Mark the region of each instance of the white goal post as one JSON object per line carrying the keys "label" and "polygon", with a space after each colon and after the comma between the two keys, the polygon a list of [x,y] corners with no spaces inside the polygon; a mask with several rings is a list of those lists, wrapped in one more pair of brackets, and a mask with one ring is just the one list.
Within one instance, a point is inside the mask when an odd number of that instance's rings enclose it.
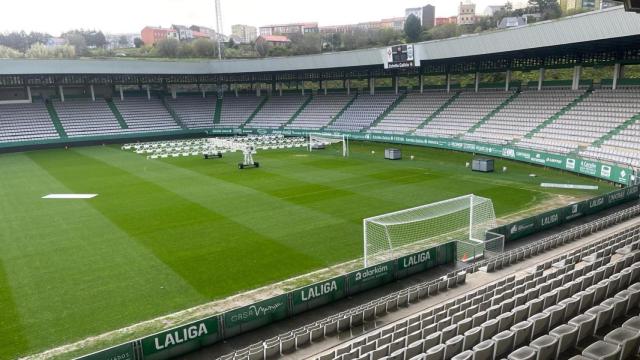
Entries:
{"label": "white goal post", "polygon": [[363,220],[364,244],[364,265],[369,266],[393,259],[406,254],[420,250],[429,244],[436,244],[456,240],[467,240],[476,244],[483,244],[487,231],[496,227],[496,221],[494,207],[491,199],[477,196],[471,194],[426,205],[368,218]]}
{"label": "white goal post", "polygon": [[310,152],[319,147],[323,148],[326,146],[338,143],[342,143],[342,157],[349,157],[349,141],[347,136],[342,134],[316,133],[309,133],[308,136],[308,147]]}

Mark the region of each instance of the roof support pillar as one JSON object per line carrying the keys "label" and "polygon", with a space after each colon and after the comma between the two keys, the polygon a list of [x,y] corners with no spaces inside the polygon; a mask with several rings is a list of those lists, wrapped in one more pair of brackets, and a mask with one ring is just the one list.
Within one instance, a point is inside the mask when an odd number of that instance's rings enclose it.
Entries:
{"label": "roof support pillar", "polygon": [[256,85],[256,96],[259,97],[261,96],[261,85],[262,84],[258,83]]}
{"label": "roof support pillar", "polygon": [[612,86],[612,90],[616,90],[617,88],[618,82],[621,77],[620,78],[622,67],[623,66],[619,63],[616,63],[614,66],[613,79]]}
{"label": "roof support pillar", "polygon": [[235,97],[238,97],[239,96],[238,91],[238,84],[236,83],[237,84],[233,84],[234,88],[234,93]]}
{"label": "roof support pillar", "polygon": [[393,81],[394,89],[396,96],[399,92],[399,78],[397,75],[393,77]]}
{"label": "roof support pillar", "polygon": [[375,95],[375,79],[373,77],[369,77],[369,89],[370,95]]}
{"label": "roof support pillar", "polygon": [[475,92],[477,93],[479,90],[480,78],[480,74],[481,73],[477,72],[475,74]]}
{"label": "roof support pillar", "polygon": [[272,80],[271,85],[271,93],[275,93],[277,89],[277,84],[275,80]]}
{"label": "roof support pillar", "polygon": [[26,89],[29,103],[30,102],[32,102],[32,95],[31,91],[30,86],[27,86]]}
{"label": "roof support pillar", "polygon": [[448,73],[446,75],[446,87],[447,93],[450,93],[451,91],[451,75],[452,74]]}
{"label": "roof support pillar", "polygon": [[424,78],[422,74],[419,74],[419,81],[420,93],[423,93],[424,91]]}
{"label": "roof support pillar", "polygon": [[279,85],[279,96],[282,96],[283,94],[283,83],[281,82],[277,85]]}
{"label": "roof support pillar", "polygon": [[59,85],[59,93],[61,101],[61,102],[65,102],[64,90],[62,85]]}
{"label": "roof support pillar", "polygon": [[302,81],[301,84],[301,93],[303,97],[305,94],[305,88],[304,81]]}
{"label": "roof support pillar", "polygon": [[328,89],[327,91],[327,86],[328,86],[326,81],[324,81],[322,82],[324,95],[327,95]]}
{"label": "roof support pillar", "polygon": [[175,87],[171,87],[170,90],[171,88],[171,95],[172,99],[176,99],[177,97],[177,91]]}
{"label": "roof support pillar", "polygon": [[545,68],[541,68],[539,69],[538,86],[538,91],[541,91],[545,77],[545,73],[546,69]]}
{"label": "roof support pillar", "polygon": [[351,79],[347,79],[346,81],[346,85],[347,95],[350,95],[351,93]]}
{"label": "roof support pillar", "polygon": [[150,85],[146,85],[146,91],[148,100],[151,100],[151,98]]}
{"label": "roof support pillar", "polygon": [[124,96],[123,87],[121,84],[119,87],[120,100],[123,101],[124,101]]}
{"label": "roof support pillar", "polygon": [[506,72],[505,88],[505,92],[508,92],[510,89],[510,85],[512,73],[510,69],[509,68]]}
{"label": "roof support pillar", "polygon": [[574,66],[574,72],[573,77],[572,90],[574,90],[574,91],[579,89],[580,82],[582,70],[582,66],[581,65],[578,65]]}

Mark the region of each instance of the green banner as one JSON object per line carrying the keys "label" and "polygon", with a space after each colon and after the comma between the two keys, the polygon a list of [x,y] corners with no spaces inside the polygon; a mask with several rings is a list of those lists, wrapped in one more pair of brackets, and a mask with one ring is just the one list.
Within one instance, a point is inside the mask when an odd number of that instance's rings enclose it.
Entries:
{"label": "green banner", "polygon": [[251,305],[230,311],[224,314],[224,321],[225,331],[229,334],[235,328],[240,331],[242,327],[252,328],[288,317],[288,295],[280,295],[273,298],[258,302]]}
{"label": "green banner", "polygon": [[[142,339],[142,348],[145,359],[149,359],[151,355],[159,354],[151,358],[158,359],[164,359],[178,355],[199,348],[204,345],[211,344],[219,339],[218,316],[195,322],[162,332]],[[179,352],[176,348],[180,347]]]}
{"label": "green banner", "polygon": [[[416,145],[475,153],[536,164],[586,175],[626,185],[630,183],[632,172],[630,168],[607,164],[574,156],[568,156],[508,146],[478,143],[466,140],[424,137],[409,135],[396,135],[369,133],[330,132],[323,132],[333,135],[347,135],[350,139]],[[310,133],[321,133],[317,131],[295,130],[262,130],[258,131],[263,134],[272,133],[294,136],[304,136]],[[234,129],[215,129],[213,133],[227,134],[234,133]],[[258,130],[248,130],[242,129],[242,133],[256,133]]]}
{"label": "green banner", "polygon": [[585,215],[584,209],[585,207],[585,203],[583,202],[579,202],[567,206],[562,209],[562,212],[563,222],[571,221],[575,219],[579,218]]}
{"label": "green banner", "polygon": [[537,216],[537,226],[539,230],[543,230],[559,225],[563,222],[563,209],[558,209],[550,211],[541,214]]}
{"label": "green banner", "polygon": [[368,267],[358,271],[352,272],[347,275],[347,280],[349,292],[349,296],[393,281],[394,277],[394,261],[390,261],[374,266]]}
{"label": "green banner", "polygon": [[608,207],[608,203],[607,200],[608,196],[606,195],[602,195],[583,202],[584,204],[585,213],[587,214],[591,214],[596,213]]}
{"label": "green banner", "polygon": [[133,343],[126,343],[107,349],[91,354],[78,358],[78,360],[134,360],[134,352]]}
{"label": "green banner", "polygon": [[505,239],[510,240],[519,238],[535,233],[538,229],[537,222],[537,218],[538,217],[534,216],[517,221],[506,226],[506,230]]}
{"label": "green banner", "polygon": [[332,302],[345,297],[346,296],[345,281],[345,276],[341,276],[329,280],[317,283],[292,291],[293,312],[298,313],[306,310],[312,308]]}
{"label": "green banner", "polygon": [[409,255],[401,257],[396,260],[396,278],[400,279],[415,273],[421,272],[434,267],[438,266],[438,252],[436,247],[435,247]]}

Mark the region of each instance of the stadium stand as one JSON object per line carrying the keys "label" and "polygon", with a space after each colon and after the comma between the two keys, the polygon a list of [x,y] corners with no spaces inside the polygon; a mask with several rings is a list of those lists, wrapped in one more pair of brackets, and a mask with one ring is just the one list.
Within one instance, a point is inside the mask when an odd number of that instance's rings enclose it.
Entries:
{"label": "stadium stand", "polygon": [[[550,89],[513,92],[489,90],[450,93],[435,91],[422,93],[410,92],[403,97],[392,93],[380,91],[375,95],[318,94],[310,98],[292,94],[270,97],[242,96],[225,98],[221,101],[220,120],[216,125],[216,101],[212,98],[204,98],[194,95],[182,95],[175,99],[166,98],[167,107],[178,117],[173,117],[159,98],[129,97],[124,100],[114,99],[115,109],[109,109],[109,103],[101,99],[69,98],[64,101],[52,100],[53,116],[43,101],[37,99],[31,104],[0,105],[1,132],[0,142],[14,142],[95,136],[181,130],[181,125],[186,129],[241,128],[327,130],[355,132],[363,131],[393,134],[414,134],[420,136],[458,138],[484,143],[500,144],[564,154],[574,153],[588,158],[635,167],[640,166],[640,87],[631,87],[615,90],[603,88],[576,91],[555,87]],[[124,121],[118,121],[118,111]]]}
{"label": "stadium stand", "polygon": [[224,97],[221,110],[220,123],[215,126],[224,128],[233,127],[237,128],[243,125],[259,106],[264,99],[263,97],[249,96],[241,96],[237,97]]}
{"label": "stadium stand", "polygon": [[289,121],[292,117],[303,105],[308,98],[298,95],[285,95],[281,96],[271,96],[260,110],[250,122],[246,124],[246,128],[266,128],[268,129],[279,128]]}
{"label": "stadium stand", "polygon": [[66,134],[70,137],[92,136],[120,134],[127,131],[122,129],[115,116],[104,99],[97,99],[94,101],[88,98],[71,98],[63,102],[59,100],[52,100],[52,103],[65,130]]}
{"label": "stadium stand", "polygon": [[30,104],[14,104],[0,105],[0,141],[5,143],[52,139],[58,139],[59,135],[54,126],[44,102],[41,100],[35,100]]}
{"label": "stadium stand", "polygon": [[352,104],[332,123],[326,127],[327,130],[350,131],[360,131],[372,125],[398,97],[397,93],[379,92],[375,95],[365,94],[360,94]]}
{"label": "stadium stand", "polygon": [[464,134],[463,138],[468,140],[498,144],[506,144],[522,138],[578,97],[582,92],[575,92],[568,90],[551,90],[541,91],[524,91],[515,99],[474,131],[470,131]]}
{"label": "stadium stand", "polygon": [[562,353],[564,359],[578,353],[591,360],[612,359],[627,359],[637,355],[639,347],[640,307],[640,224],[625,225],[599,238],[546,259],[528,270],[500,276],[494,281],[456,296],[447,296],[444,301],[391,323],[387,323],[349,339],[351,329],[439,294],[448,294],[466,282],[467,277],[478,271],[489,274],[528,260],[560,246],[566,245],[640,214],[640,204],[501,254],[497,257],[474,264],[461,271],[393,293],[358,307],[328,317],[295,330],[222,356],[219,360],[270,358],[284,355],[306,357],[324,340],[337,337],[339,343],[317,353],[311,357],[318,360],[347,359],[445,360],[450,359],[558,359]]}
{"label": "stadium stand", "polygon": [[175,99],[167,98],[166,102],[173,110],[185,125],[190,129],[207,129],[213,127],[216,109],[216,97],[210,97],[204,98],[200,96],[190,95],[181,95]]}
{"label": "stadium stand", "polygon": [[152,97],[150,100],[145,97],[128,97],[123,100],[117,99],[113,100],[115,104],[131,131],[140,132],[154,132],[172,130],[180,130],[180,127],[169,113],[162,103],[160,99]]}
{"label": "stadium stand", "polygon": [[379,123],[370,129],[371,132],[394,133],[405,133],[412,132],[449,99],[453,96],[451,93],[441,92],[428,92],[424,93],[411,93]]}
{"label": "stadium stand", "polygon": [[521,146],[538,149],[548,149],[552,148],[555,152],[566,153],[587,147],[640,112],[640,93],[612,91],[603,89],[594,91],[580,102],[528,139],[524,139],[517,144]]}
{"label": "stadium stand", "polygon": [[325,95],[319,94],[315,95],[311,101],[292,123],[288,124],[285,128],[290,129],[301,129],[318,130],[330,123],[334,116],[347,106],[350,101],[354,98],[354,95],[338,94],[330,94]]}
{"label": "stadium stand", "polygon": [[417,135],[437,137],[453,137],[464,134],[467,131],[510,97],[513,93],[502,91],[496,91],[489,90],[478,92],[464,92],[452,103],[421,129],[415,130]]}

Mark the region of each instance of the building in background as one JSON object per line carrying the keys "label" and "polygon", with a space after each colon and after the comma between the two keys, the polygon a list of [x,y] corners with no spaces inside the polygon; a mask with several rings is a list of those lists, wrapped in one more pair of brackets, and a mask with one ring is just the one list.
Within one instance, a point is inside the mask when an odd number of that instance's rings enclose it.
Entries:
{"label": "building in background", "polygon": [[49,47],[53,47],[66,45],[68,44],[68,40],[64,38],[56,37],[51,37],[46,40],[46,42],[45,46]]}
{"label": "building in background", "polygon": [[483,15],[484,16],[492,17],[493,16],[498,12],[504,10],[505,10],[505,5],[490,5],[484,10]]}
{"label": "building in background", "polygon": [[497,25],[498,29],[503,29],[517,27],[527,25],[527,18],[523,17],[505,17]]}
{"label": "building in background", "polygon": [[459,6],[458,16],[457,23],[459,25],[468,25],[476,23],[476,4],[469,2],[461,2]]}
{"label": "building in background", "polygon": [[394,18],[382,19],[380,22],[380,29],[392,29],[398,31],[404,31],[405,17],[396,17]]}
{"label": "building in background", "polygon": [[154,27],[146,26],[141,32],[141,38],[145,45],[153,45],[162,40],[169,38],[173,38],[178,39],[177,31],[171,28]]}
{"label": "building in background", "polygon": [[612,0],[601,0],[601,4],[600,9],[604,9],[617,6],[620,6],[620,3],[616,1]]}
{"label": "building in background", "polygon": [[263,36],[272,35],[288,35],[295,34],[318,33],[319,31],[318,22],[311,22],[309,23],[295,23],[287,24],[271,25],[261,26],[259,29],[259,34]]}
{"label": "building in background", "polygon": [[277,46],[286,46],[290,44],[292,42],[286,36],[282,35],[262,35],[256,38],[256,46],[262,46],[266,44]]}
{"label": "building in background", "polygon": [[449,17],[439,17],[435,19],[435,25],[438,26],[449,24],[457,24],[457,21],[458,17],[456,16],[453,16]]}
{"label": "building in background", "polygon": [[561,10],[562,10],[563,14],[568,14],[566,13],[585,11],[601,9],[602,5],[602,0],[560,0],[559,2]]}
{"label": "building in background", "polygon": [[141,36],[138,34],[130,34],[105,34],[105,38],[107,42],[107,49],[113,50],[114,49],[132,48],[135,47],[134,38]]}
{"label": "building in background", "polygon": [[405,19],[412,15],[416,16],[420,21],[424,29],[428,29],[432,28],[435,24],[435,7],[431,5],[427,5],[422,7],[409,8],[405,9]]}
{"label": "building in background", "polygon": [[188,28],[193,32],[193,37],[196,38],[202,38],[215,39],[217,38],[217,34],[215,30],[211,28],[206,27],[197,25],[192,25],[192,26]]}
{"label": "building in background", "polygon": [[237,24],[232,26],[232,37],[235,39],[239,39],[241,43],[249,43],[254,42],[257,38],[257,28],[253,26]]}
{"label": "building in background", "polygon": [[176,31],[178,38],[178,40],[183,41],[189,41],[193,39],[193,31],[189,28],[183,25],[175,25],[175,24],[171,27]]}

